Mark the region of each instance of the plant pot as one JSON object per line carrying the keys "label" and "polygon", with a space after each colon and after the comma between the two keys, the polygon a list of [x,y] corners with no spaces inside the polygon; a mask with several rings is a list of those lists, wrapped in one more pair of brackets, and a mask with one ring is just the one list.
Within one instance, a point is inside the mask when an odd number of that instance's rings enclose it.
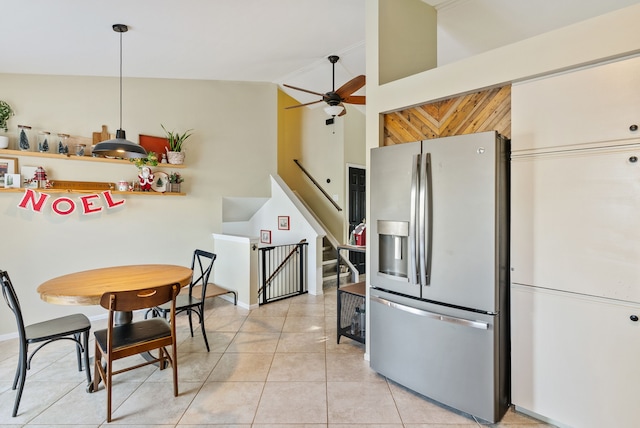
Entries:
{"label": "plant pot", "polygon": [[168,191],[174,193],[180,193],[181,191],[181,183],[169,183],[168,188],[169,186]]}
{"label": "plant pot", "polygon": [[8,148],[9,142],[9,137],[7,136],[0,136],[0,149],[4,149]]}
{"label": "plant pot", "polygon": [[185,155],[184,152],[167,151],[167,160],[169,164],[183,164]]}

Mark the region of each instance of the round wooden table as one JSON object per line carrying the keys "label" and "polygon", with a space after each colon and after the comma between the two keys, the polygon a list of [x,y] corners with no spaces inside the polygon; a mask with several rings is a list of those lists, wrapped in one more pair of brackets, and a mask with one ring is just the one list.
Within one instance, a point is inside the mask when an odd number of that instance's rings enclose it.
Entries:
{"label": "round wooden table", "polygon": [[[100,268],[68,274],[51,279],[38,286],[37,291],[43,301],[54,304],[73,305],[99,305],[102,294],[106,292],[136,290],[167,284],[179,283],[182,288],[191,282],[192,274],[192,269],[183,266],[159,264],[147,264],[145,265],[131,265]],[[118,324],[131,322],[131,313],[121,313],[117,320]]]}

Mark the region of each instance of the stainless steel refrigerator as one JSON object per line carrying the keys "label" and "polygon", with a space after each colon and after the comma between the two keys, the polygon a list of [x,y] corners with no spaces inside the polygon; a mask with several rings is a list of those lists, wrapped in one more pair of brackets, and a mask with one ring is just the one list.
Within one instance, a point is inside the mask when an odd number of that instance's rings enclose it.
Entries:
{"label": "stainless steel refrigerator", "polygon": [[493,131],[371,149],[371,162],[370,277],[370,364],[373,369],[395,382],[448,406],[490,422],[496,422],[503,416],[510,402],[509,392],[508,235],[509,227],[508,174],[509,142]]}

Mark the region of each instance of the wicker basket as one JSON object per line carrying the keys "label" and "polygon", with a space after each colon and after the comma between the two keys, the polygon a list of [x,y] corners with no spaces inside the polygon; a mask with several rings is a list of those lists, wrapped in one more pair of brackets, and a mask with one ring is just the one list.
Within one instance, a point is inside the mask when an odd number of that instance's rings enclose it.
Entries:
{"label": "wicker basket", "polygon": [[184,152],[167,151],[167,160],[169,164],[183,164],[185,155]]}

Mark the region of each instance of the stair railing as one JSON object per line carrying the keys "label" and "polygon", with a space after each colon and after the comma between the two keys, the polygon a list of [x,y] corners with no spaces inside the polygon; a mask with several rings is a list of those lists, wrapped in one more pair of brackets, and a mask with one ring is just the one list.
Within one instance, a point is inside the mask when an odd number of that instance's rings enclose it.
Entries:
{"label": "stair railing", "polygon": [[284,245],[264,247],[259,247],[260,257],[261,286],[258,291],[260,305],[305,293],[307,292],[306,271],[307,258],[305,249],[308,244],[304,238],[299,243]]}
{"label": "stair railing", "polygon": [[342,211],[342,209],[330,196],[321,186],[299,162],[296,158],[294,161],[302,171],[312,182],[329,201],[338,211]]}

